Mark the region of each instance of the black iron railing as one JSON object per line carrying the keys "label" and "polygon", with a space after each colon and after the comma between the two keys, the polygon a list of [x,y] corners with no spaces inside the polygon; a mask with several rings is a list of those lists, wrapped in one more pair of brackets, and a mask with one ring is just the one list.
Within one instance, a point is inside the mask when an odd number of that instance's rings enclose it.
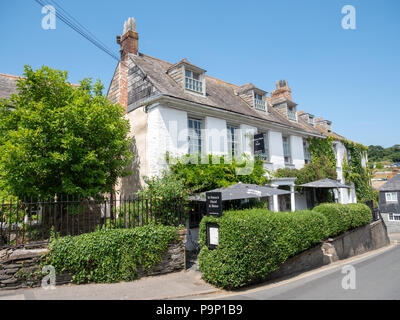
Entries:
{"label": "black iron railing", "polygon": [[185,224],[184,204],[182,197],[166,201],[161,198],[148,198],[138,195],[123,197],[114,195],[106,198],[93,198],[61,197],[54,199],[6,200],[0,201],[0,247],[20,245],[35,242],[48,240],[52,233],[63,236],[70,235],[77,235],[94,231],[99,229],[132,228],[154,222],[166,225],[176,225]]}

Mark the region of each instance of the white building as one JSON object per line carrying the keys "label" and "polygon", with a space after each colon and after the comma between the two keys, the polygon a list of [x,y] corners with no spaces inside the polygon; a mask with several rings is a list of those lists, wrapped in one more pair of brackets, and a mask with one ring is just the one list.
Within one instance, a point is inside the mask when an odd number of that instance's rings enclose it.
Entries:
{"label": "white building", "polygon": [[[313,115],[297,111],[297,104],[293,102],[290,88],[285,80],[277,82],[275,90],[268,97],[266,92],[250,83],[241,86],[228,83],[207,75],[206,70],[184,59],[174,64],[154,58],[138,52],[139,37],[133,20],[125,25],[123,36],[116,38],[121,47],[121,60],[116,69],[108,91],[108,98],[125,106],[134,139],[133,150],[136,155],[132,168],[135,172],[132,176],[122,179],[119,189],[125,195],[136,191],[143,186],[143,176],[151,176],[159,174],[163,169],[168,167],[165,158],[167,152],[175,156],[181,156],[189,153],[218,154],[244,154],[253,155],[253,134],[263,133],[265,146],[263,156],[265,168],[272,172],[279,168],[301,168],[311,160],[306,139],[313,137],[324,139],[329,135],[335,137],[335,150],[337,157],[338,181],[345,183],[342,173],[342,161],[347,152],[344,145],[339,141],[343,138],[332,131],[332,122],[320,118],[315,120]],[[291,203],[290,198],[282,200],[279,210],[307,209],[307,194],[293,193]],[[354,187],[349,193],[347,189],[340,190],[337,196],[340,203],[356,202]],[[274,179],[271,184],[276,187],[287,185],[293,192],[295,182],[293,178]]]}

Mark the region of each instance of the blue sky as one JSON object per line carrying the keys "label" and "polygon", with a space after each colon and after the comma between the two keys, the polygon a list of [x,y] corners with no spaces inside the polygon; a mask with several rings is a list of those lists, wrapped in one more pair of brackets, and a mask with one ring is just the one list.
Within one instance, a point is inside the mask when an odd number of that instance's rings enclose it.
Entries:
{"label": "blue sky", "polygon": [[[333,0],[223,1],[155,1],[115,0],[111,1],[79,0],[56,0],[59,4],[78,20],[118,55],[119,46],[115,43],[115,36],[122,33],[123,23],[130,16],[135,17],[139,36],[139,51],[158,58],[174,63],[185,57],[195,64],[207,70],[209,75],[240,85],[250,82],[269,92],[273,90],[277,79],[286,79],[292,89],[294,101],[299,104],[298,108],[333,121],[333,130],[348,138],[367,145],[374,144],[389,146],[400,143],[399,119],[400,83],[400,0]],[[84,77],[101,78],[107,89],[117,62],[58,20],[55,30],[43,30],[41,26],[42,15],[40,6],[33,0],[0,1],[0,73],[22,75],[25,63],[37,68],[43,65],[69,71],[70,81],[75,83]],[[348,4],[356,8],[356,30],[346,30],[341,27],[342,7]]]}

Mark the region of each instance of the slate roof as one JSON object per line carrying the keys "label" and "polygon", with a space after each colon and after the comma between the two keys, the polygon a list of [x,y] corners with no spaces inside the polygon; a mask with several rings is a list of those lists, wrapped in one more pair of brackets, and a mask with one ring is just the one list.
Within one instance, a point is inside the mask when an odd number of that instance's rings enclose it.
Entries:
{"label": "slate roof", "polygon": [[[207,95],[204,96],[187,92],[166,72],[174,65],[168,62],[154,58],[144,54],[140,53],[137,55],[129,54],[134,62],[147,76],[156,88],[162,93],[172,97],[213,107],[217,109],[221,109],[267,121],[283,125],[298,130],[322,136],[322,132],[313,127],[305,125],[299,121],[299,123],[293,122],[286,119],[273,108],[268,105],[268,112],[258,111],[248,104],[236,93],[244,87],[235,85],[206,75],[206,87]],[[185,63],[189,63],[186,59]]]}
{"label": "slate roof", "polygon": [[327,189],[336,188],[350,188],[350,187],[337,181],[330,179],[322,179],[320,180],[319,180],[304,184],[300,185],[300,187],[320,188],[329,188]]}
{"label": "slate roof", "polygon": [[[291,192],[279,189],[251,184],[245,184],[240,182],[225,188],[218,188],[207,192],[221,192],[222,201],[242,199],[258,198],[263,197],[278,195],[290,194]],[[206,201],[206,192],[189,197],[189,200],[196,201]]]}
{"label": "slate roof", "polygon": [[386,183],[377,189],[380,191],[400,191],[400,174],[397,174],[396,176],[386,182]]}
{"label": "slate roof", "polygon": [[17,81],[20,77],[12,75],[4,74],[0,73],[0,99],[3,98],[7,99],[10,98],[11,94],[17,93],[17,86],[16,88]]}

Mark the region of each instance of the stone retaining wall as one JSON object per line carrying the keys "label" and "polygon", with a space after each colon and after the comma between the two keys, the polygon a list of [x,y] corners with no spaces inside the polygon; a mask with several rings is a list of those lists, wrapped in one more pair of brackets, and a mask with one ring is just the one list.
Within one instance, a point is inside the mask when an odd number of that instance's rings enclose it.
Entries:
{"label": "stone retaining wall", "polygon": [[331,238],[310,249],[303,252],[289,259],[276,271],[270,274],[266,280],[270,280],[296,274],[320,267],[331,263],[340,260],[365,253],[369,251],[381,248],[390,244],[390,240],[387,234],[387,230],[384,221],[380,220],[370,224],[344,233],[335,238]]}
{"label": "stone retaining wall", "polygon": [[[42,277],[40,267],[42,256],[48,252],[47,244],[31,244],[23,247],[0,249],[0,290],[7,290],[40,286]],[[138,276],[157,275],[178,271],[184,269],[186,264],[185,241],[186,243],[186,230],[179,230],[180,241],[169,244],[167,252],[164,255],[161,262],[149,273],[140,272]],[[69,274],[56,275],[56,285],[66,284],[71,282],[72,278]]]}

